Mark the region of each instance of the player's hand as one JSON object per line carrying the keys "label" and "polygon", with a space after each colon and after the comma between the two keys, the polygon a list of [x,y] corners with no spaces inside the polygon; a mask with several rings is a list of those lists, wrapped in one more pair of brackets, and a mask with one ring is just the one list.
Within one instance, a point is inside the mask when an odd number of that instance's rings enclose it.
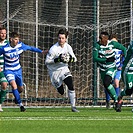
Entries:
{"label": "player's hand", "polygon": [[61,59],[62,54],[60,54],[59,57],[55,58],[54,61],[55,63],[59,62],[63,62],[62,57]]}
{"label": "player's hand", "polygon": [[69,63],[72,62],[74,62],[74,58],[70,55],[69,56]]}
{"label": "player's hand", "polygon": [[2,72],[2,68],[0,68],[0,72]]}
{"label": "player's hand", "polygon": [[48,52],[48,50],[44,50],[43,49],[42,54],[46,55]]}
{"label": "player's hand", "polygon": [[114,62],[115,61],[115,57],[109,57],[111,58],[106,58],[106,62]]}

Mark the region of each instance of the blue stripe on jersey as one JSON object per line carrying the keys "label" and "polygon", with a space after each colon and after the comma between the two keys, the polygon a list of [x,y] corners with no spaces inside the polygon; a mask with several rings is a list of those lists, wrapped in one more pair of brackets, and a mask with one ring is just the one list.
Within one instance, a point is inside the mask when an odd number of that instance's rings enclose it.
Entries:
{"label": "blue stripe on jersey", "polygon": [[122,67],[124,59],[124,56],[121,55],[123,54],[122,50],[116,49],[115,48],[115,52],[116,64],[117,68],[120,67]]}
{"label": "blue stripe on jersey", "polygon": [[41,53],[43,51],[39,49],[31,46],[25,45],[24,43],[20,42],[14,47],[11,47],[9,43],[5,46],[4,45],[1,49],[0,47],[0,55],[3,54],[4,56],[4,69],[7,70],[11,70],[15,71],[21,68],[19,61],[20,54],[24,51],[29,50],[35,52]]}

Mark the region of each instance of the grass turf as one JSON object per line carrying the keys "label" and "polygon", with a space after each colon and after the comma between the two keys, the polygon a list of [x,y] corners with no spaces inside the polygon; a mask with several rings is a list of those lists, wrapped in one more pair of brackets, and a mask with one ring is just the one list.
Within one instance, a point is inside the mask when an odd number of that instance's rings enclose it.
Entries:
{"label": "grass turf", "polygon": [[19,108],[4,108],[4,112],[0,112],[0,132],[3,133],[133,133],[133,114],[131,111],[131,107],[124,107],[122,108],[122,112],[115,112],[115,110],[111,109],[107,110],[106,108],[99,107],[101,108],[97,108],[91,107],[93,108],[77,108],[81,111],[78,113],[71,112],[70,108],[27,108],[26,112],[19,112]]}

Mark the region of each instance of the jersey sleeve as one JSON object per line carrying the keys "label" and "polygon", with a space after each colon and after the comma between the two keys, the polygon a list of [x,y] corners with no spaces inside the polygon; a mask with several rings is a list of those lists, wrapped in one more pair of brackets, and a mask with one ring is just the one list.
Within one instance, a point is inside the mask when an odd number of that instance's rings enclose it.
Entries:
{"label": "jersey sleeve", "polygon": [[0,55],[4,54],[4,52],[3,47],[0,47]]}
{"label": "jersey sleeve", "polygon": [[24,51],[28,50],[31,51],[35,52],[42,53],[42,50],[38,48],[36,48],[32,46],[27,45],[23,43],[22,46]]}
{"label": "jersey sleeve", "polygon": [[121,44],[118,42],[114,41],[110,42],[113,44],[115,48],[122,50],[124,57],[126,56],[126,47],[125,47]]}
{"label": "jersey sleeve", "polygon": [[55,55],[53,49],[50,49],[47,54],[46,56],[45,63],[46,65],[55,63],[54,60],[55,59]]}
{"label": "jersey sleeve", "polygon": [[100,58],[98,52],[99,54],[99,44],[95,44],[97,45],[93,48],[93,61],[96,62],[101,62],[101,63],[106,61],[106,58]]}
{"label": "jersey sleeve", "polygon": [[[122,72],[123,73],[127,64],[129,61],[132,55],[132,49],[130,45],[127,51],[127,54],[123,63]],[[122,73],[122,75],[123,75],[123,74]]]}

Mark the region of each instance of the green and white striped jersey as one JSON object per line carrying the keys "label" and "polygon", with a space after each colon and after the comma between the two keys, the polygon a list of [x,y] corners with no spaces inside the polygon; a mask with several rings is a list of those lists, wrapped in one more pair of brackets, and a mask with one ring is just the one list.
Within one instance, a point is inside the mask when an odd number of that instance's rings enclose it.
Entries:
{"label": "green and white striped jersey", "polygon": [[[133,74],[133,40],[128,48],[127,53],[127,54],[125,58],[125,60],[123,64],[122,73],[123,73],[124,70],[126,73]],[[122,74],[122,75],[123,75],[124,74]]]}
{"label": "green and white striped jersey", "polygon": [[115,61],[113,62],[106,62],[106,59],[111,57],[115,57],[115,49],[119,49],[123,51],[125,57],[126,53],[126,48],[121,44],[117,42],[113,41],[110,42],[110,41],[107,42],[109,43],[105,46],[98,43],[96,43],[96,45],[93,50],[93,61],[98,63],[98,67],[99,66],[101,71],[106,71],[107,69],[116,67],[116,63]]}
{"label": "green and white striped jersey", "polygon": [[[0,55],[0,67],[2,70],[3,72],[4,59],[3,55]],[[5,40],[1,43],[0,41],[0,48],[6,45],[8,42],[9,41]]]}

